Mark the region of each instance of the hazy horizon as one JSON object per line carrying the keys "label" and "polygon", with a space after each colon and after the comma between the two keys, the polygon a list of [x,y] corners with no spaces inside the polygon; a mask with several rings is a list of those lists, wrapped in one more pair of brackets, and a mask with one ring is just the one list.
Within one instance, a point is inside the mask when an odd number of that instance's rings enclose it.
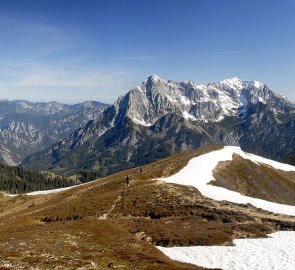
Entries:
{"label": "hazy horizon", "polygon": [[[49,102],[57,102],[69,105],[72,105],[89,101],[94,101],[103,103],[109,105],[111,105],[116,102],[116,100],[121,96],[117,96],[114,100],[109,102],[105,102],[100,100],[92,99],[87,99],[87,98],[73,101],[61,100],[57,98],[57,99],[47,99],[34,98],[30,99],[22,98],[0,98],[0,101],[6,100],[9,101],[27,101],[35,103],[40,102],[48,103]],[[127,93],[132,89],[137,86],[141,85],[141,83],[136,84],[138,85],[134,85],[127,90],[123,93],[120,95],[124,95]],[[282,95],[288,99],[293,103],[294,103],[294,100],[291,100],[289,97],[285,96],[281,93],[270,88],[273,91],[278,94],[280,94]],[[212,82],[202,83],[193,81],[195,82],[194,83],[206,85],[210,83],[215,83],[218,81]],[[175,81],[170,78],[168,79],[161,77],[162,79],[166,80],[170,80]],[[187,81],[190,79],[186,79],[188,80],[184,80],[181,82]],[[229,78],[223,78],[226,79],[231,79]],[[234,77],[238,77],[240,76],[236,76]],[[266,84],[268,87],[270,86]],[[243,78],[240,79],[244,80]],[[266,82],[261,82],[264,83]]]}

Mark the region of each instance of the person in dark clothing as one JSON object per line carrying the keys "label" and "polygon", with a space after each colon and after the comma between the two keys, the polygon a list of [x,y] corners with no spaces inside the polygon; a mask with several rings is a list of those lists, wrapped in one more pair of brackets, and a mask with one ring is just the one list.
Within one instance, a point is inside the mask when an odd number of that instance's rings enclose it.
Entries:
{"label": "person in dark clothing", "polygon": [[130,178],[128,174],[126,177],[126,186],[128,187],[130,182]]}

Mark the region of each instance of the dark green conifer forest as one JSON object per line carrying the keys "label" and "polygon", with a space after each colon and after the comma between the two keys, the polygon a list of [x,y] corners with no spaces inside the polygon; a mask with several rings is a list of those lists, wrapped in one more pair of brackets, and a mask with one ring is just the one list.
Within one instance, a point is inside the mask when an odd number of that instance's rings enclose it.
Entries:
{"label": "dark green conifer forest", "polygon": [[0,191],[2,191],[13,194],[18,194],[30,192],[40,190],[44,190],[60,188],[75,185],[77,181],[64,177],[56,175],[51,174],[46,172],[40,172],[32,170],[28,170],[19,166],[15,166],[17,167],[0,164]]}

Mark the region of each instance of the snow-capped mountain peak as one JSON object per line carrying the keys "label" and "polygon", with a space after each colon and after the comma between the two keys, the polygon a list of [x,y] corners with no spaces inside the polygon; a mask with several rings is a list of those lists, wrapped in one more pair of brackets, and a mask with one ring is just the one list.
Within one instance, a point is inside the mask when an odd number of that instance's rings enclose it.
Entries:
{"label": "snow-capped mountain peak", "polygon": [[224,88],[230,88],[236,90],[241,90],[245,88],[253,88],[262,89],[266,86],[264,83],[254,80],[253,81],[243,80],[239,77],[234,77],[232,78],[220,81],[218,84],[220,86]]}
{"label": "snow-capped mountain peak", "polygon": [[262,88],[266,86],[265,84],[258,81],[253,81],[254,86],[257,88]]}
{"label": "snow-capped mountain peak", "polygon": [[189,81],[177,82],[170,80],[165,80],[156,75],[152,75],[140,84],[131,90],[124,96],[119,97],[115,104],[106,111],[103,119],[98,119],[98,121],[103,121],[103,123],[93,125],[96,129],[89,131],[87,127],[77,133],[79,138],[73,142],[73,147],[77,147],[82,144],[94,133],[100,137],[112,128],[122,124],[128,117],[135,125],[149,127],[154,125],[163,117],[167,115],[177,115],[188,121],[198,123],[209,123],[220,122],[229,117],[234,117],[243,121],[245,116],[261,103],[271,111],[276,115],[287,115],[291,110],[294,111],[293,105],[288,101],[272,91],[264,84],[254,81],[244,81],[237,77],[216,83],[211,83],[206,86]]}
{"label": "snow-capped mountain peak", "polygon": [[[124,156],[121,163],[114,166],[114,172],[131,162],[140,165],[142,155],[149,154],[144,159],[154,160],[154,153],[173,153],[211,143],[219,143],[225,145],[242,145],[255,152],[259,151],[275,157],[289,154],[290,145],[294,145],[294,106],[280,95],[274,93],[266,86],[258,85],[253,81],[245,81],[236,78],[224,83],[213,83],[203,86],[190,81],[178,82],[162,79],[158,76],[151,76],[141,84],[130,90],[126,95],[119,98],[114,105],[109,107],[95,120],[90,122],[83,128],[78,129],[67,137],[40,154],[47,161],[49,156],[51,161],[44,166],[37,154],[27,158],[23,164],[40,164],[48,169],[55,165],[58,171],[63,165],[63,159],[70,160],[82,160],[76,163],[68,162],[67,170],[81,168],[83,160],[88,157],[87,168],[96,168],[98,159],[112,158],[119,161]],[[290,144],[286,144],[277,139],[282,134]],[[111,173],[107,164],[101,171]],[[228,87],[229,83],[234,87]],[[73,149],[81,149],[74,152]],[[241,90],[237,87],[242,85]]]}
{"label": "snow-capped mountain peak", "polygon": [[170,80],[165,80],[156,75],[152,75],[139,86],[133,89],[124,97],[117,101],[116,106],[120,112],[120,116],[124,115],[129,117],[135,123],[140,125],[149,126],[153,125],[157,120],[166,114],[172,113],[176,113],[188,120],[192,121],[213,122],[220,121],[227,116],[236,116],[246,113],[247,109],[250,104],[256,104],[259,102],[266,104],[268,103],[275,107],[277,112],[282,111],[280,107],[288,102],[267,88],[266,84],[256,81],[245,81],[238,77],[224,80],[217,83],[211,83],[206,86],[194,82],[190,80],[181,82],[177,82]]}
{"label": "snow-capped mountain peak", "polygon": [[221,84],[225,86],[227,86],[233,89],[241,90],[242,89],[244,84],[242,80],[238,77],[234,77],[232,78],[220,81],[220,85]]}
{"label": "snow-capped mountain peak", "polygon": [[167,81],[166,81],[159,76],[155,74],[152,75],[147,78],[147,79],[142,82],[142,84],[152,84],[156,83],[161,82],[167,83]]}
{"label": "snow-capped mountain peak", "polygon": [[149,77],[149,78],[154,81],[155,81],[164,80],[158,76],[159,75],[154,74]]}

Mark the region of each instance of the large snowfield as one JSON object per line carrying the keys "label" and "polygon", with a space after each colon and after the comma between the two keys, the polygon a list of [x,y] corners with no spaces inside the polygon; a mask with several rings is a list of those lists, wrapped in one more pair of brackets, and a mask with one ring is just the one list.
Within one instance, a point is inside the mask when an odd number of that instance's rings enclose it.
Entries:
{"label": "large snowfield", "polygon": [[216,200],[221,201],[223,200],[236,203],[243,204],[249,203],[256,207],[276,213],[295,216],[295,206],[280,204],[245,196],[237,192],[231,191],[222,187],[218,187],[208,184],[210,181],[215,180],[213,176],[213,170],[221,160],[222,161],[232,160],[232,155],[235,153],[258,164],[263,163],[284,171],[295,171],[295,167],[290,165],[281,163],[258,156],[246,153],[241,150],[240,147],[232,146],[225,146],[223,149],[211,152],[197,157],[190,160],[186,166],[177,173],[167,178],[158,179],[166,182],[192,186],[196,188],[206,197]]}
{"label": "large snowfield", "polygon": [[270,238],[256,239],[242,239],[234,240],[235,246],[206,246],[184,247],[174,247],[170,248],[158,247],[163,253],[172,259],[197,265],[208,268],[220,268],[224,270],[287,270],[291,270],[295,269],[295,232],[288,232],[277,232],[270,235]]}
{"label": "large snowfield", "polygon": [[[290,270],[295,269],[295,232],[277,232],[270,235],[270,238],[258,239],[242,239],[234,240],[234,246],[204,246],[182,247],[172,247],[170,248],[158,247],[162,252],[172,259],[197,265],[208,268],[220,268],[226,270],[258,270],[262,269],[283,270]],[[233,152],[258,164],[263,163],[284,171],[295,171],[295,167],[290,165],[277,162],[254,155],[243,152],[239,147],[227,146],[222,149],[205,154],[190,160],[186,166],[176,174],[170,177],[159,179],[166,182],[192,186],[198,189],[204,196],[217,200],[224,200],[236,203],[249,203],[257,207],[273,212],[295,216],[295,206],[285,205],[241,195],[240,193],[228,190],[224,188],[212,186],[207,183],[214,180],[213,171],[220,161],[232,160]]]}

